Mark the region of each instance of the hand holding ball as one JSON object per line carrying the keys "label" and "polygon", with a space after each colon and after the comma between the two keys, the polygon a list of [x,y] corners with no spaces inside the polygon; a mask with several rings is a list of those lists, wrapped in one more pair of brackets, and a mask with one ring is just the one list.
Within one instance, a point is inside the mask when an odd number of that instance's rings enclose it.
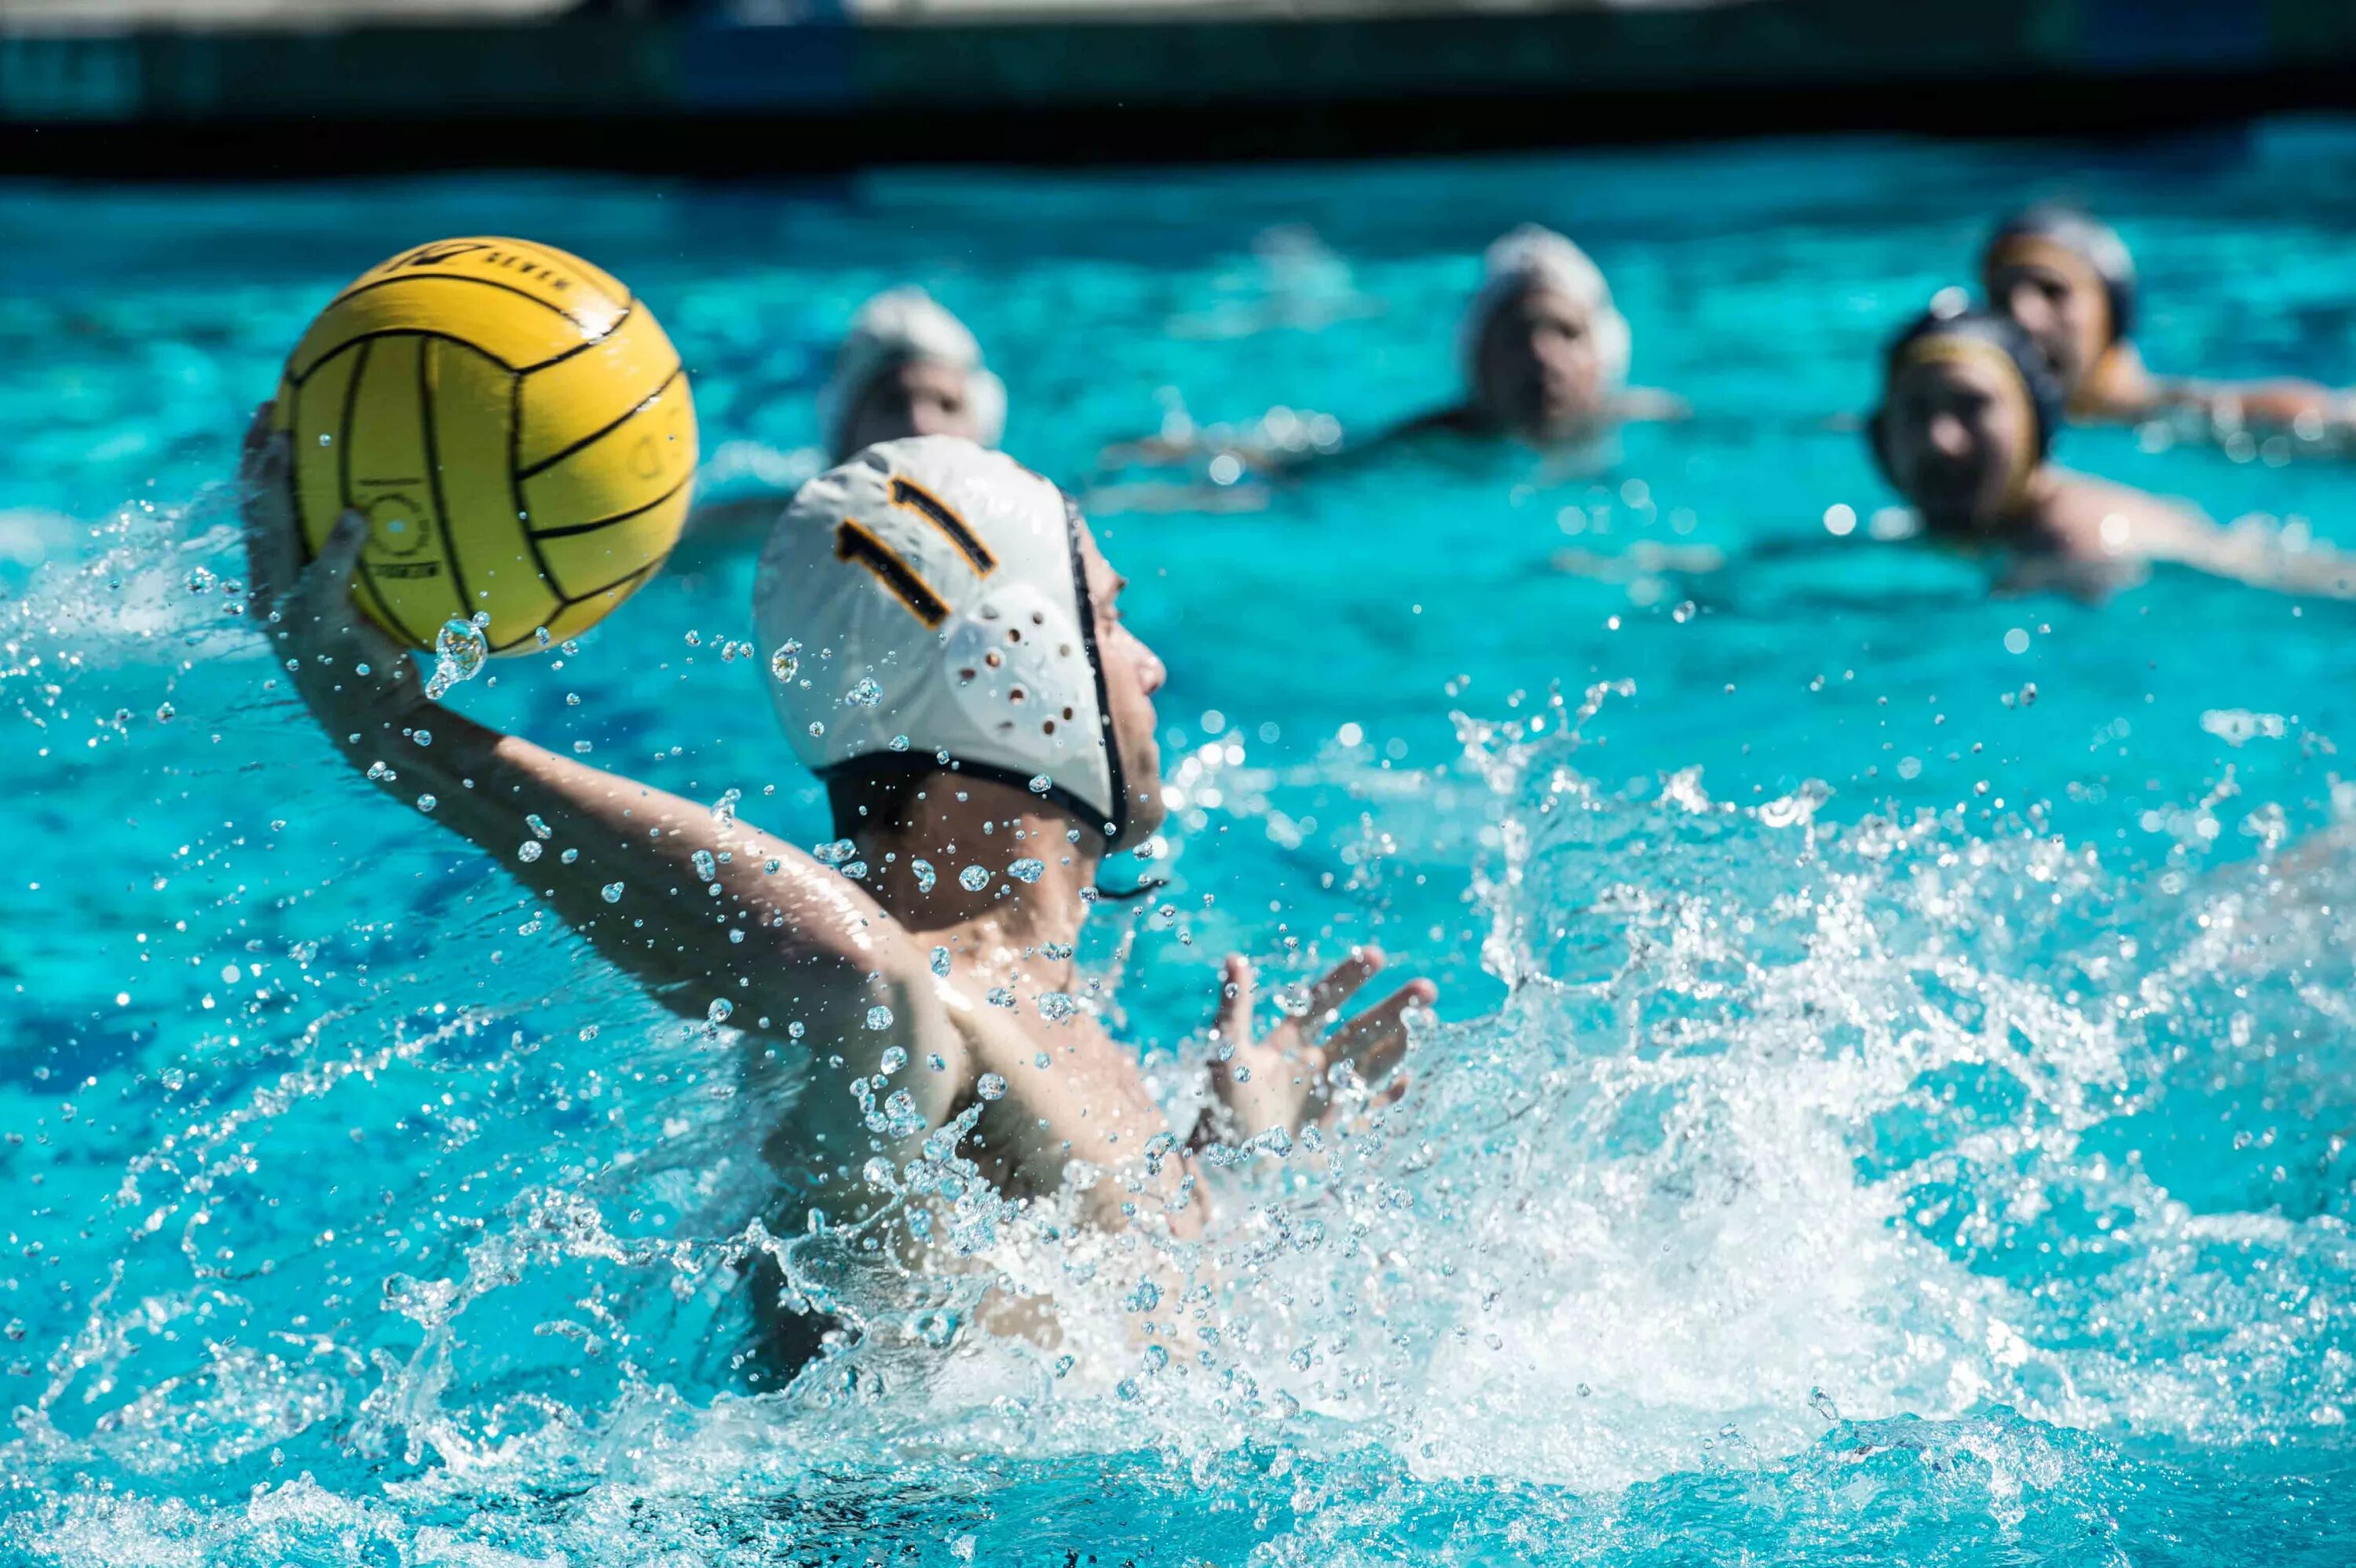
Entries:
{"label": "hand holding ball", "polygon": [[412,646],[429,649],[444,621],[487,615],[483,633],[492,652],[526,649],[587,630],[654,574],[675,544],[688,512],[698,450],[694,413],[681,359],[649,311],[613,277],[559,250],[506,239],[458,239],[410,250],[367,272],[341,292],[307,330],[286,363],[272,424],[292,439],[293,496],[305,555],[316,554],[344,511],[359,511],[370,529],[353,576],[353,595],[369,615]]}

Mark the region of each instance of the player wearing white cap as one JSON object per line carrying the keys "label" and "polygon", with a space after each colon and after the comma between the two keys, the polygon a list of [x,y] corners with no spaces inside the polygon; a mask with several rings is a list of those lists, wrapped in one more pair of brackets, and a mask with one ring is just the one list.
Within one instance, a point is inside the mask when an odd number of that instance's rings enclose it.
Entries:
{"label": "player wearing white cap", "polygon": [[[1002,437],[1006,415],[1005,385],[987,368],[980,345],[966,324],[921,288],[903,285],[873,295],[856,311],[817,400],[828,463],[836,464],[876,443],[919,435],[954,435],[995,448]],[[699,502],[690,525],[690,540],[755,538],[774,520],[805,468],[780,486],[781,473],[792,474],[792,462],[753,443],[724,443],[699,479]]]}
{"label": "player wearing white cap", "polygon": [[[1435,995],[1419,980],[1346,1021],[1339,1006],[1386,962],[1378,951],[1356,950],[1319,983],[1303,1015],[1255,1035],[1251,967],[1230,956],[1222,977],[1215,1114],[1195,1128],[1170,1128],[1129,1052],[1100,1027],[1071,955],[1104,855],[1145,839],[1162,819],[1153,705],[1164,667],[1119,618],[1120,580],[1061,490],[1008,458],[954,437],[924,437],[878,444],[806,485],[776,527],[761,563],[755,613],[775,656],[766,678],[796,748],[827,784],[841,846],[827,861],[734,818],[487,728],[427,700],[411,659],[351,605],[348,580],[366,528],[348,517],[305,571],[289,523],[284,441],[256,440],[246,473],[253,606],[298,694],[346,759],[404,804],[436,795],[432,819],[507,862],[544,835],[552,851],[517,872],[605,957],[685,1017],[727,1016],[807,1079],[765,1146],[782,1188],[771,1228],[799,1235],[819,1211],[838,1228],[889,1206],[870,1163],[899,1170],[945,1125],[978,1176],[1015,1200],[1057,1191],[1081,1168],[1105,1173],[1075,1200],[1084,1220],[1196,1233],[1204,1207],[1186,1174],[1190,1137],[1245,1138],[1327,1115],[1339,1063],[1376,1083],[1403,1057],[1408,1011]],[[776,1349],[792,1360],[809,1352],[823,1322],[781,1303],[774,1279],[760,1298]]]}
{"label": "player wearing white cap", "polygon": [[1466,387],[1462,400],[1399,424],[1365,442],[1333,448],[1278,445],[1255,438],[1239,443],[1207,442],[1194,431],[1108,447],[1098,460],[1108,470],[1139,463],[1231,458],[1241,464],[1276,473],[1365,456],[1409,439],[1440,435],[1519,441],[1586,467],[1610,461],[1612,434],[1622,422],[1684,418],[1686,404],[1665,392],[1627,386],[1633,335],[1600,268],[1571,240],[1540,226],[1525,224],[1496,239],[1483,254],[1483,280],[1459,323],[1458,351]]}
{"label": "player wearing white cap", "polygon": [[1402,429],[1446,429],[1466,433],[1512,436],[1542,447],[1575,446],[1591,441],[1624,420],[1674,417],[1683,406],[1665,394],[1627,387],[1633,336],[1600,268],[1571,240],[1540,226],[1525,224],[1496,240],[1483,255],[1483,283],[1468,307],[1459,331],[1459,351],[1466,379],[1465,400]]}

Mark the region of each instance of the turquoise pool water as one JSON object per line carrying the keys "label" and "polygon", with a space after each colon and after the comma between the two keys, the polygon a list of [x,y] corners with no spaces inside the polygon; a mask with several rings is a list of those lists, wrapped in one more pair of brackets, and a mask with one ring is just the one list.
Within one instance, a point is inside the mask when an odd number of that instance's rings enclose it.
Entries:
{"label": "turquoise pool water", "polygon": [[[2169,575],[2103,606],[1989,599],[1974,568],[1826,531],[1827,508],[1886,506],[1853,432],[1884,335],[1967,265],[1990,215],[2028,194],[2075,193],[2117,220],[2141,258],[2155,367],[2355,380],[2356,129],[2287,123],[2125,150],[1814,143],[1388,165],[1076,176],[904,174],[772,189],[525,177],[173,191],[12,186],[1,199],[0,786],[13,808],[3,924],[0,1552],[32,1563],[2345,1563],[2356,1551],[2356,1260],[2349,1232],[2356,1100],[2356,867],[2335,743],[2356,736],[2348,609]],[[1134,621],[1169,660],[1170,890],[1098,920],[1087,955],[1174,1094],[1221,953],[1376,937],[1446,987],[1402,1111],[1330,1179],[1264,1162],[1212,1175],[1220,1221],[1205,1296],[1153,1309],[1102,1237],[1033,1238],[1024,1265],[1055,1278],[1068,1333],[1053,1350],[987,1338],[864,1357],[762,1398],[740,1385],[730,1244],[755,1206],[759,1110],[734,1093],[734,1041],[669,1022],[597,965],[487,859],[347,775],[267,676],[225,581],[241,571],[219,485],[284,349],[335,285],[403,242],[466,230],[525,233],[593,256],[652,300],[693,370],[708,446],[789,466],[834,333],[870,290],[914,279],[969,317],[1012,389],[1011,449],[1095,496]],[[1605,472],[1565,475],[1513,452],[1428,451],[1154,512],[1145,474],[1098,474],[1098,449],[1155,426],[1172,398],[1205,421],[1313,410],[1362,435],[1451,391],[1453,322],[1488,237],[1526,219],[1562,227],[1598,255],[1635,327],[1635,378],[1689,398],[1691,422],[1633,431]],[[747,662],[749,560],[680,561],[564,661],[504,663],[457,695],[475,712],[817,841],[826,825]],[[2064,461],[2356,546],[2356,473],[2328,464],[2073,431]],[[1665,571],[1659,546],[1717,551],[1722,571]]]}

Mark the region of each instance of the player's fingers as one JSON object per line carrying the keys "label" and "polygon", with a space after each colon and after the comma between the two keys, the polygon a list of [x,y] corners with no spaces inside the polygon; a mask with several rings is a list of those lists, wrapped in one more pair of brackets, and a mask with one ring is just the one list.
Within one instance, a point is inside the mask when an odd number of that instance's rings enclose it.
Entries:
{"label": "player's fingers", "polygon": [[270,434],[264,427],[258,443],[249,443],[241,470],[241,505],[244,526],[251,589],[249,602],[258,615],[266,616],[294,583],[300,561],[288,487],[288,446],[285,438]]}
{"label": "player's fingers", "polygon": [[1412,1009],[1429,1008],[1436,998],[1437,989],[1430,981],[1419,979],[1402,987],[1381,1003],[1358,1014],[1333,1036],[1327,1044],[1330,1057],[1334,1062],[1348,1061],[1366,1082],[1378,1081],[1402,1060],[1408,1043],[1408,1016]]}
{"label": "player's fingers", "polygon": [[323,623],[350,619],[350,581],[369,530],[365,517],[357,511],[347,511],[335,522],[313,562],[303,571],[297,594],[303,613]]}
{"label": "player's fingers", "polygon": [[1309,991],[1304,1023],[1313,1034],[1333,1021],[1342,1004],[1386,965],[1387,957],[1377,946],[1354,947],[1348,955],[1312,987]]}
{"label": "player's fingers", "polygon": [[1220,997],[1214,1019],[1218,1043],[1231,1051],[1249,1044],[1256,986],[1254,971],[1248,961],[1239,955],[1229,955],[1222,964]]}
{"label": "player's fingers", "polygon": [[251,463],[263,446],[267,444],[273,432],[272,428],[275,405],[273,400],[266,400],[256,406],[242,437],[241,453],[244,462]]}

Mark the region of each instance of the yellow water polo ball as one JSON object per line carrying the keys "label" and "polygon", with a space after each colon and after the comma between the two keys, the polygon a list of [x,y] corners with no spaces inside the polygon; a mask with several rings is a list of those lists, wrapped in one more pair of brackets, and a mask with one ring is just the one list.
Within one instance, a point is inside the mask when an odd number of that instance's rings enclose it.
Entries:
{"label": "yellow water polo ball", "polygon": [[291,437],[294,504],[306,554],[316,553],[342,513],[358,509],[370,524],[352,588],[359,603],[398,638],[427,649],[449,619],[478,620],[491,652],[527,650],[584,632],[651,577],[675,545],[689,508],[697,456],[697,427],[682,360],[649,310],[611,275],[558,249],[504,238],[462,238],[414,248],[371,268],[341,291],[306,330],[286,364],[274,408],[273,427]]}

